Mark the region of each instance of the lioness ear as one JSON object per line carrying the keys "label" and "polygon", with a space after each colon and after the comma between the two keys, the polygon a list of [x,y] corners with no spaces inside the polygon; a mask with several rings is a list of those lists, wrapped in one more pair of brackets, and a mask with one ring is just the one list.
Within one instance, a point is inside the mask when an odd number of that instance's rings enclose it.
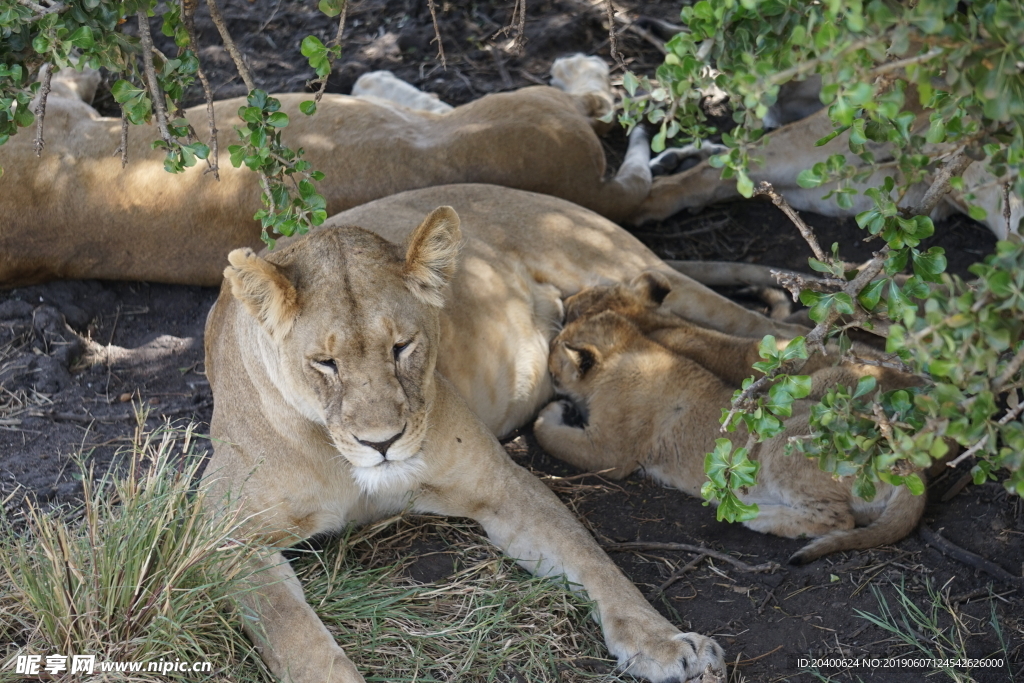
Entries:
{"label": "lioness ear", "polygon": [[630,285],[637,295],[650,303],[655,307],[660,306],[672,289],[671,281],[662,273],[655,271],[647,271],[634,278]]}
{"label": "lioness ear", "polygon": [[567,355],[575,366],[577,370],[576,374],[578,379],[583,376],[599,362],[600,355],[596,347],[586,344],[575,346],[566,344],[565,348]]}
{"label": "lioness ear", "polygon": [[230,284],[233,296],[244,304],[248,310],[272,336],[279,339],[289,331],[299,311],[297,291],[278,266],[259,257],[249,248],[234,249],[228,256],[230,265],[224,270],[224,276]]}
{"label": "lioness ear", "polygon": [[408,288],[425,303],[437,307],[443,307],[445,288],[455,272],[461,239],[460,220],[453,208],[444,205],[431,212],[410,236],[403,273]]}

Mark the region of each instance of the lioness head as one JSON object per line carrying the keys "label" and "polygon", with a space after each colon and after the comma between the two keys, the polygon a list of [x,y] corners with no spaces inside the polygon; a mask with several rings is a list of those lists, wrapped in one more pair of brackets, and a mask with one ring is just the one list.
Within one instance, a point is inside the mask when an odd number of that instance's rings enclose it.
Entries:
{"label": "lioness head", "polygon": [[628,318],[658,308],[672,289],[672,284],[664,275],[656,271],[647,271],[637,276],[628,284],[619,283],[589,287],[565,300],[565,319],[567,324],[579,318],[594,315],[603,311],[614,311]]}
{"label": "lioness head", "polygon": [[232,251],[224,274],[233,294],[258,328],[248,367],[262,367],[287,403],[304,417],[325,428],[327,438],[350,465],[352,474],[364,491],[411,483],[423,465],[419,456],[435,391],[434,374],[439,338],[439,312],[456,265],[461,235],[457,213],[448,206],[434,210],[411,235],[404,249],[358,227],[325,228],[309,234],[285,248],[262,257],[245,248]]}

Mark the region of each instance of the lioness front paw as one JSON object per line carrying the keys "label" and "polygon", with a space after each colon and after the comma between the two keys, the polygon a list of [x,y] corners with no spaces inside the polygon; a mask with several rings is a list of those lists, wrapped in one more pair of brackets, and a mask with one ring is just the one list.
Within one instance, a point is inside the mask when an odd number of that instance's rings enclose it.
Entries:
{"label": "lioness front paw", "polygon": [[632,675],[657,683],[682,682],[701,679],[706,670],[725,676],[724,651],[714,640],[696,633],[681,633],[672,628],[673,635],[662,633],[644,638],[636,634],[628,634],[627,639],[640,641],[627,648],[619,649],[610,643],[610,648],[618,660],[620,669]]}

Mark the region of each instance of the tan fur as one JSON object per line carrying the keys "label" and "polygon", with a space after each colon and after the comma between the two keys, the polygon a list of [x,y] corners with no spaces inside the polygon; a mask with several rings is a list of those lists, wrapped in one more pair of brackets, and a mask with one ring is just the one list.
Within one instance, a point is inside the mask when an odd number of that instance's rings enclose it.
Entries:
{"label": "tan fur", "polygon": [[[825,108],[811,115],[773,131],[766,136],[764,146],[755,152],[764,161],[751,169],[750,176],[754,183],[768,181],[794,208],[832,216],[853,216],[872,207],[871,200],[862,194],[853,196],[853,207],[848,210],[841,209],[832,198],[822,199],[834,185],[827,185],[811,189],[802,188],[795,182],[799,173],[834,154],[844,155],[850,164],[861,165],[860,159],[849,150],[848,134],[839,135],[822,147],[815,146],[816,141],[831,133],[834,127]],[[722,179],[722,170],[714,167],[706,160],[681,173],[655,178],[649,196],[633,217],[634,223],[662,219],[684,209],[699,209],[711,203],[740,197],[734,179]],[[1003,179],[994,178],[984,167],[986,162],[975,162],[963,173],[964,192],[951,191],[931,215],[936,219],[944,218],[954,211],[967,213],[968,203],[964,196],[971,193],[977,195],[970,203],[981,206],[988,212],[984,222],[1000,240],[1020,233],[1024,216],[1024,200],[1015,194],[1010,195],[1009,222],[1003,215]],[[922,198],[929,182],[914,184],[900,203],[911,208]],[[864,182],[852,185],[860,189],[877,186],[891,170],[883,169]],[[884,147],[876,145],[872,150],[879,162],[884,161],[888,153]],[[916,127],[920,129],[927,125],[926,117],[921,116]]]}
{"label": "tan fur", "polygon": [[[551,454],[587,471],[607,470],[616,479],[642,468],[648,476],[698,497],[705,478],[703,466],[706,453],[714,451],[716,438],[729,438],[735,446],[745,445],[746,433],[720,433],[721,409],[728,407],[736,387],[694,360],[696,348],[708,340],[694,337],[683,356],[646,337],[632,321],[613,310],[576,318],[553,341],[550,365],[557,389],[581,408],[586,424],[575,424],[569,401],[555,401],[544,408],[533,427],[539,444]],[[924,510],[925,497],[912,495],[906,488],[879,483],[877,496],[870,504],[852,494],[852,481],[836,480],[818,468],[816,461],[785,453],[787,438],[807,434],[808,401],[799,401],[782,434],[752,448],[751,458],[761,463],[757,486],[737,493],[743,502],[759,504],[759,517],[744,524],[754,530],[792,538],[822,537],[797,552],[790,561],[807,562],[829,552],[893,543],[912,531]],[[703,355],[719,354],[738,368],[748,363],[746,354],[736,355],[735,348],[708,347]],[[840,376],[835,368],[828,368],[826,382],[855,380],[853,372]],[[691,330],[675,327],[676,341]]]}
{"label": "tan fur", "polygon": [[290,329],[291,325],[299,310],[296,291],[288,280],[275,265],[256,256],[250,248],[235,249],[227,256],[230,264],[224,271],[224,277],[230,285],[234,297],[245,304],[251,314],[272,334],[276,337],[284,336]]}
{"label": "tan fur", "polygon": [[[550,390],[543,364],[560,291],[582,267],[576,259],[589,240],[623,241],[607,222],[553,198],[485,186],[460,186],[407,193],[336,217],[334,223],[262,256],[236,255],[251,283],[239,288],[232,272],[209,316],[206,331],[206,365],[215,400],[211,429],[215,450],[203,480],[212,497],[250,520],[249,532],[276,547],[408,509],[474,518],[494,542],[534,574],[564,576],[594,599],[609,650],[630,673],[655,681],[686,680],[700,675],[707,666],[723,669],[722,651],[710,638],[680,632],[652,608],[545,485],[510,460],[492,434],[519,401],[533,410]],[[301,585],[280,553],[273,550],[257,561],[258,594],[243,599],[256,618],[244,624],[274,675],[290,682],[364,680],[303,598]],[[539,263],[518,251],[497,246],[509,221],[526,221],[528,234],[553,229],[552,239],[576,235],[559,267],[542,268],[551,281],[537,282],[531,274]],[[457,391],[485,356],[484,369],[520,376],[516,391],[483,394],[474,409],[499,424],[481,422]],[[289,299],[292,288],[299,309],[285,335],[268,334],[261,311],[234,293],[260,292],[261,300]],[[604,245],[611,253],[593,259],[596,271],[638,268],[645,258],[636,250],[620,253]],[[425,202],[440,196],[465,209],[461,219],[449,208],[420,210]],[[530,205],[513,216],[500,210],[508,202]],[[388,240],[354,224],[368,226],[392,238]],[[461,264],[456,269],[459,242],[464,242]]]}
{"label": "tan fur", "polygon": [[[220,153],[220,182],[215,180],[202,161],[176,178],[163,171],[163,154],[150,148],[157,126],[132,127],[126,167],[112,153],[120,146],[120,119],[102,117],[90,106],[77,98],[52,96],[46,109],[45,147],[41,158],[36,158],[32,132],[24,131],[0,147],[0,163],[6,171],[0,179],[0,287],[10,287],[59,278],[124,279],[207,285],[219,284],[225,257],[234,248],[260,246],[260,227],[251,217],[261,205],[258,179],[251,171],[230,166],[227,148],[236,143],[240,98],[215,103]],[[291,122],[283,131],[284,144],[305,149],[305,159],[327,176],[318,186],[331,214],[406,190],[452,183],[483,182],[559,196],[620,222],[630,218],[647,195],[651,183],[646,140],[638,134],[618,174],[606,180],[603,146],[594,131],[595,97],[570,94],[552,87],[538,86],[487,96],[443,114],[414,111],[403,106],[340,95],[325,95],[313,117],[298,112],[308,93],[277,95]],[[185,113],[201,136],[208,127],[206,106],[196,106]]]}

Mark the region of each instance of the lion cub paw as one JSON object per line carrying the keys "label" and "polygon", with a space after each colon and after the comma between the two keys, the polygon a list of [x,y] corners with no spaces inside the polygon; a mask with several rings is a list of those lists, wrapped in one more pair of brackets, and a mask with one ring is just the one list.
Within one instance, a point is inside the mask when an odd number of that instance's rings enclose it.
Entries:
{"label": "lion cub paw", "polygon": [[564,399],[550,402],[539,414],[533,429],[542,431],[546,428],[555,426],[560,427],[584,428],[587,423],[586,418],[573,402]]}
{"label": "lion cub paw", "polygon": [[[660,635],[649,638],[646,643],[639,643],[640,647],[629,648],[624,651],[613,647],[613,653],[618,659],[620,668],[631,675],[657,683],[680,682],[703,680],[716,680],[714,675],[725,672],[724,651],[714,640],[696,633],[676,633],[670,636]],[[705,676],[706,672],[711,672],[711,676]]]}

